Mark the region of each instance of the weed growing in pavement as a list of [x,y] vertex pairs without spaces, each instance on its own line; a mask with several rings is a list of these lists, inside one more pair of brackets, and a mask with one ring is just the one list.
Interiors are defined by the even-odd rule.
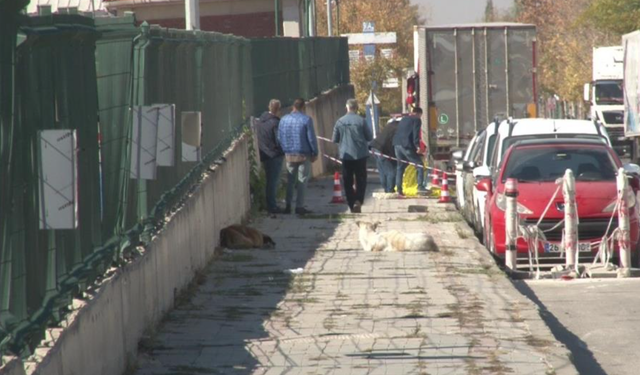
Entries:
[[449,222],[459,222],[464,221],[462,217],[459,213],[455,212],[446,212],[444,213],[436,213],[429,215],[421,215],[413,217],[403,217],[397,218],[394,220],[407,222],[412,221],[416,221],[427,222],[433,224]]
[[222,261],[231,262],[249,262],[255,259],[255,257],[254,256],[249,254],[233,253],[228,255],[223,256]]
[[468,232],[458,225],[456,225],[455,229],[460,239],[468,239],[470,236]]

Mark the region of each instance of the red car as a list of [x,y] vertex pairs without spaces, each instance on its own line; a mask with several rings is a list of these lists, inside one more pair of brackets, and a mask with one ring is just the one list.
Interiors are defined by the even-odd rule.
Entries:
[[[582,254],[596,255],[598,248],[589,244],[601,239],[607,230],[617,199],[616,174],[622,163],[611,147],[600,141],[584,139],[525,140],[515,143],[507,152],[492,178],[480,180],[476,185],[479,190],[487,192],[485,223],[485,233],[489,250],[500,257],[504,257],[505,249],[505,219],[506,199],[504,193],[506,178],[514,178],[518,179],[518,214],[527,223],[536,223],[546,208],[557,187],[555,180],[563,176],[567,168],[572,170],[576,180],[576,198],[579,220],[578,232],[579,250]],[[552,229],[545,234],[548,242],[541,244],[539,252],[550,256],[559,253],[563,226],[554,227],[564,218],[564,203],[561,189],[540,225],[542,231]],[[636,202],[636,194],[640,185],[638,178],[634,176],[631,180],[627,194],[630,223],[630,232],[634,265],[638,256],[637,246],[639,237],[638,208]],[[517,248],[519,253],[528,253],[528,248],[523,239],[518,239]],[[617,213],[613,220],[609,233],[617,227]]]

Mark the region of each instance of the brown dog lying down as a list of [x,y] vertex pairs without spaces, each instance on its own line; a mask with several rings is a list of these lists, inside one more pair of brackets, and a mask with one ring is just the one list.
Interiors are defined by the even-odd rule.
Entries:
[[394,230],[380,233],[376,232],[379,222],[372,223],[366,222],[360,222],[356,222],[359,228],[359,239],[364,251],[381,252],[426,251],[438,251],[438,247],[432,236],[425,233],[405,233]]
[[236,224],[237,225],[232,225],[225,228],[220,231],[220,236],[221,246],[226,248],[233,249],[267,248],[271,248],[275,247],[275,242],[268,236],[253,228],[244,225]]

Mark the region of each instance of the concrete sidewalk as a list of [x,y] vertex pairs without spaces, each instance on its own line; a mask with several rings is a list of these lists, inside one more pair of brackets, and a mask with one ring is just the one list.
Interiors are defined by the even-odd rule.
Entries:
[[[228,251],[206,269],[206,276],[189,301],[170,313],[161,327],[141,343],[138,374],[505,374],[577,374],[567,350],[557,342],[541,319],[534,304],[519,294],[475,238],[452,205],[442,205],[427,199],[388,200],[379,201],[369,198],[357,219],[382,221],[381,230],[426,231],[434,236],[441,249],[440,253],[368,253],[361,250],[357,237],[356,216],[347,214],[346,206],[330,205],[332,180],[313,181],[309,186],[308,205],[316,214],[303,218],[292,215],[261,219],[252,224],[273,237],[277,244],[276,250]],[[408,205],[427,206],[427,213],[408,213]]]

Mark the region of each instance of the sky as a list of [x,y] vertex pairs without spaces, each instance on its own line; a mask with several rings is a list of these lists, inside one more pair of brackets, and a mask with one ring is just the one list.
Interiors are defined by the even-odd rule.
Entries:
[[[428,22],[429,25],[438,25],[447,24],[476,22],[481,20],[484,14],[486,0],[411,0],[412,3],[422,6],[422,9],[429,9]],[[509,7],[513,4],[513,0],[493,0],[494,6],[500,9],[505,9]]]

